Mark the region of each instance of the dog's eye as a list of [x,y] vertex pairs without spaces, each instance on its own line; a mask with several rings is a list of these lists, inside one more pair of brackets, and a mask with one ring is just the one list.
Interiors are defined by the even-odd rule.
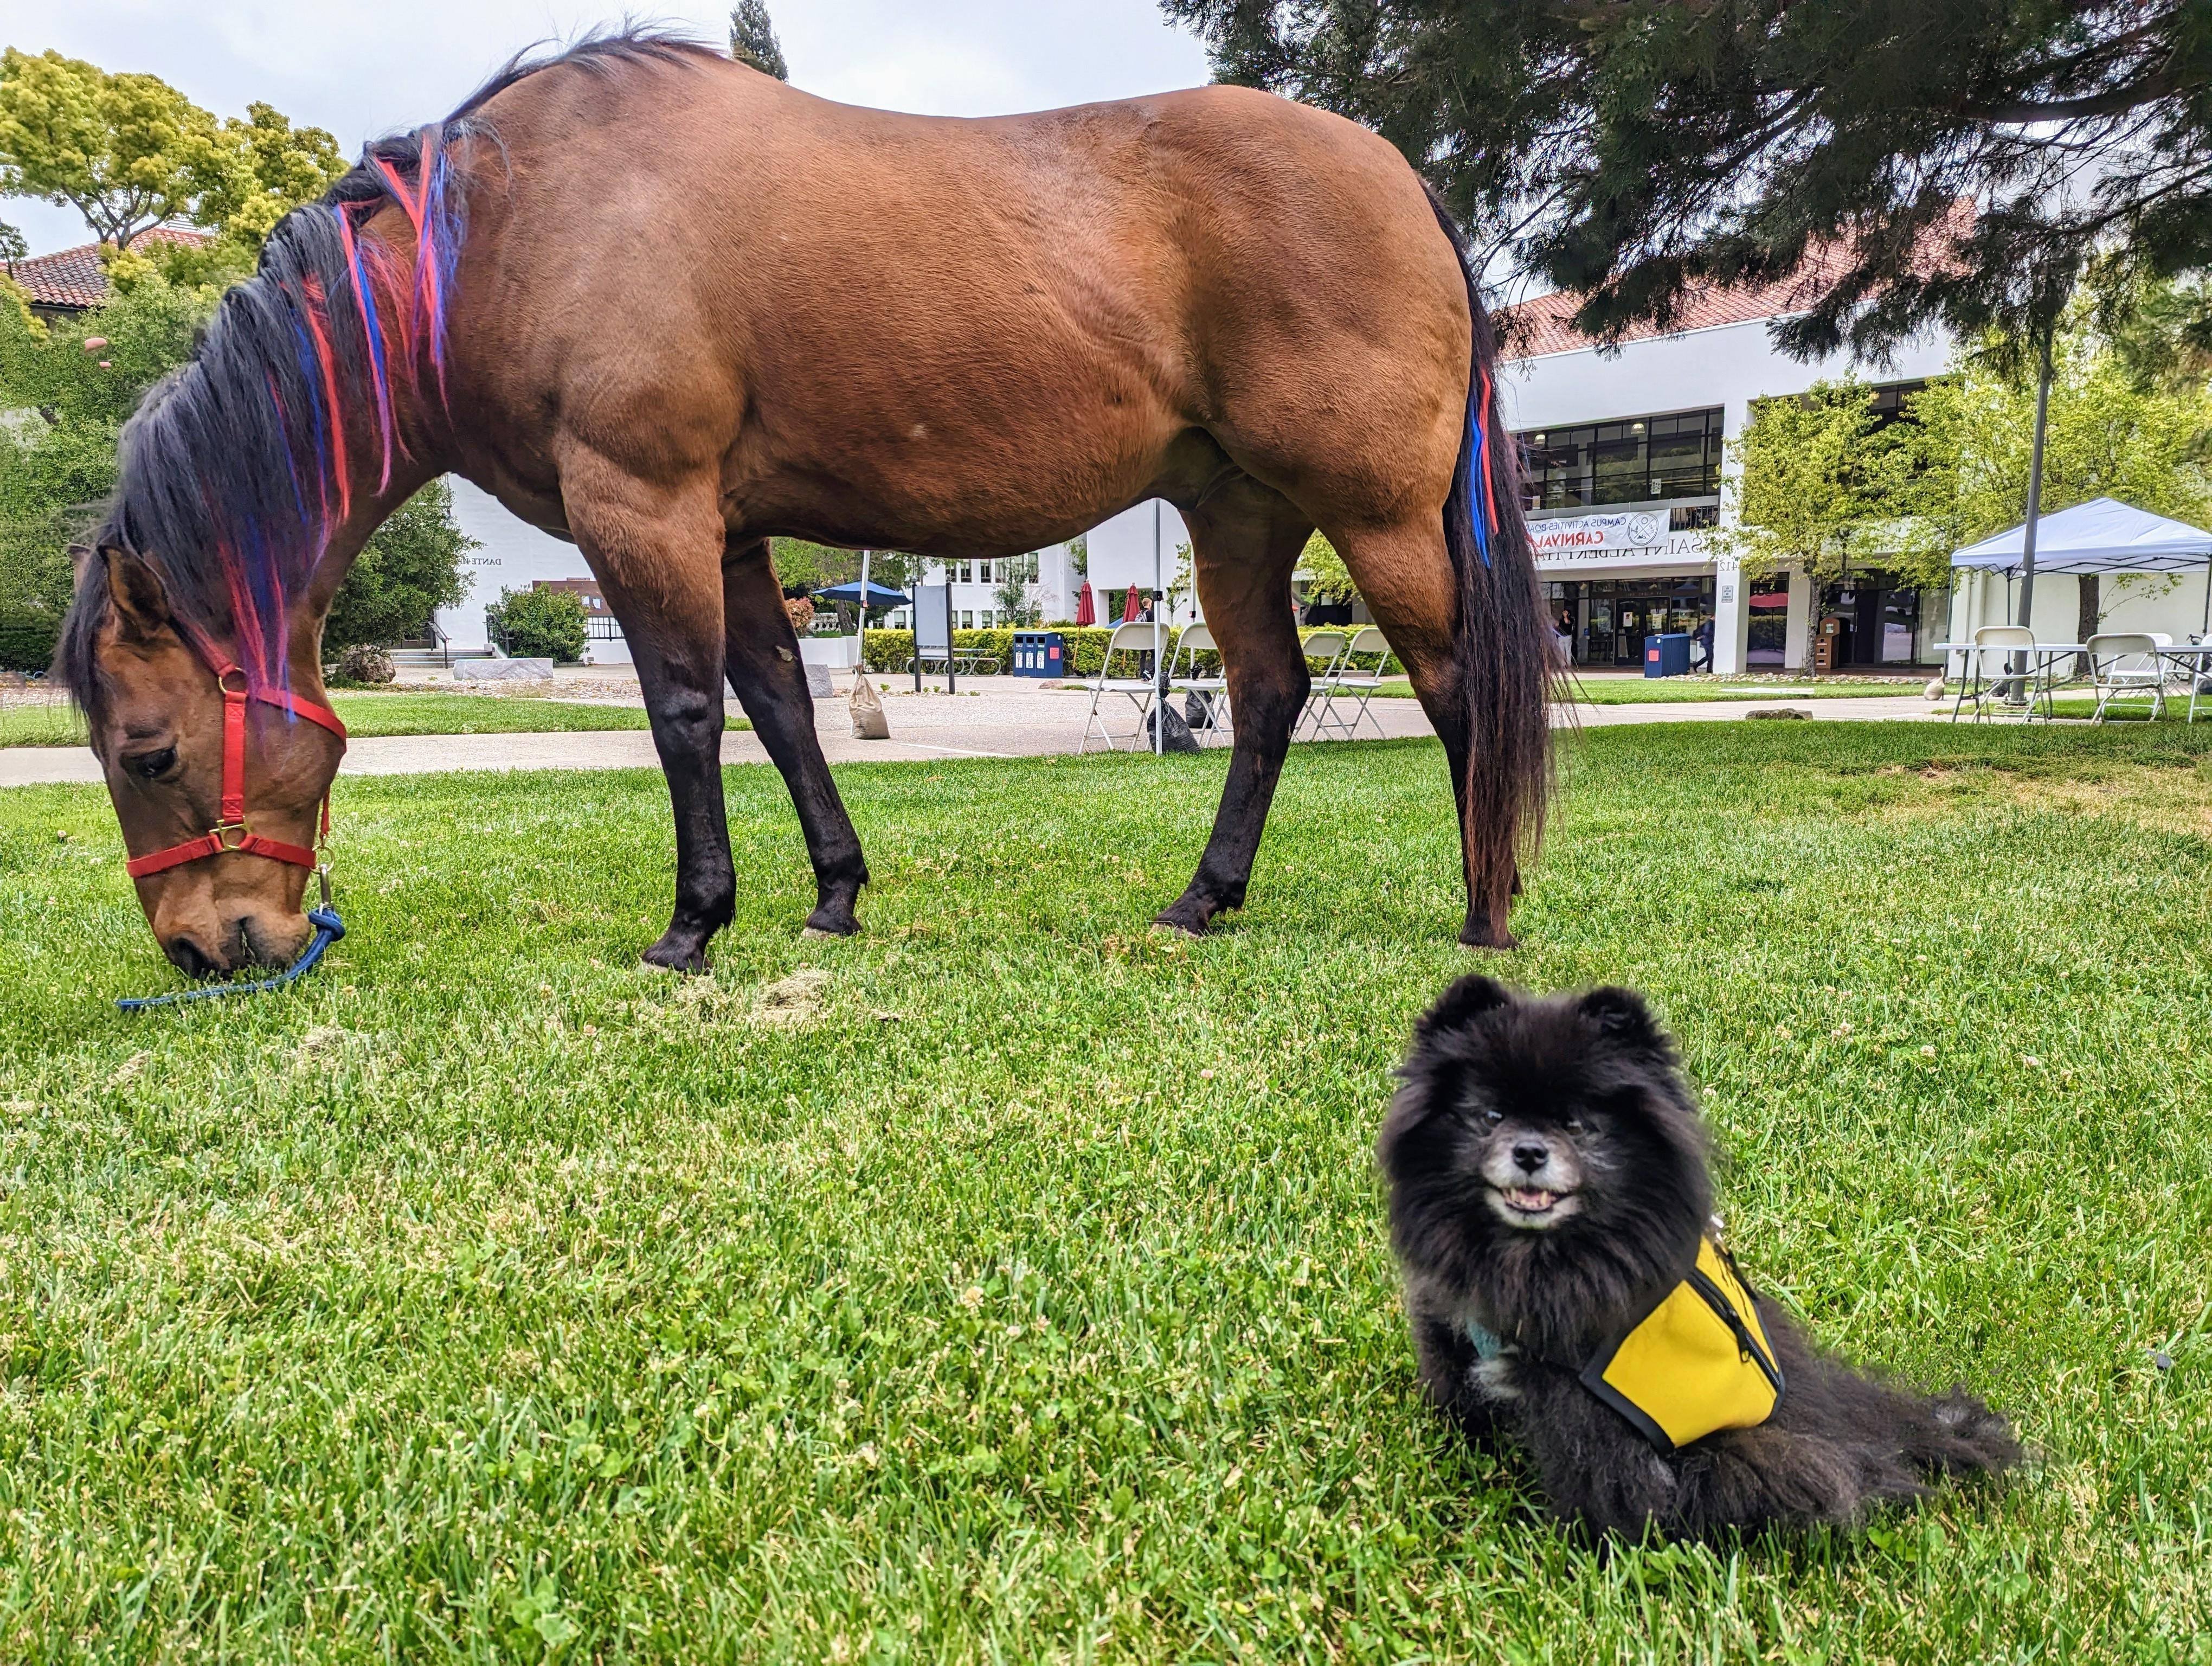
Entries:
[[1578,1136],[1587,1132],[1587,1125],[1583,1119],[1578,1116],[1567,1118],[1564,1127],[1569,1134]]
[[1488,1125],[1494,1127],[1501,1123],[1504,1119],[1502,1111],[1495,1107],[1485,1110],[1484,1120]]
[[126,766],[132,773],[149,781],[159,779],[173,767],[177,757],[176,749],[171,745],[154,751],[131,757],[126,759]]

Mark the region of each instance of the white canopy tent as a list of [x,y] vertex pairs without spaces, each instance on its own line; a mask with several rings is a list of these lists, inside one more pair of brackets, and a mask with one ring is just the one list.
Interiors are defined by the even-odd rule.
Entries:
[[[2063,575],[2173,572],[2212,565],[2212,533],[2102,496],[2039,519],[2034,564],[2039,574]],[[2022,567],[2025,526],[1998,533],[1954,553],[1952,567],[2016,574]]]

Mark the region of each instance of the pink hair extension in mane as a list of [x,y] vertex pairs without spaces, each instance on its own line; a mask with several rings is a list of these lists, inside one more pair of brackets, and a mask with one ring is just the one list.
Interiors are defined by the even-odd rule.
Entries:
[[361,247],[352,225],[349,208],[333,210],[345,252],[348,272],[369,347],[372,387],[377,412],[380,449],[380,493],[389,486],[396,437],[386,354],[373,278],[365,269]]
[[[320,281],[311,274],[303,283],[306,317],[321,373],[329,437],[330,465],[338,496],[340,520],[349,518],[351,507],[349,472],[343,401],[329,335],[325,300]],[[323,551],[317,550],[314,564],[319,564]]]

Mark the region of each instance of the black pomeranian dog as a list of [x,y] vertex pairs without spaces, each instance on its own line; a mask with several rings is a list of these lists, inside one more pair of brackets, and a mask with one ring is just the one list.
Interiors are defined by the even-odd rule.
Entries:
[[2006,1420],[1960,1389],[1935,1400],[1875,1381],[1815,1351],[1786,1314],[1748,1288],[1717,1239],[1705,1128],[1670,1043],[1638,995],[1620,988],[1538,999],[1474,975],[1455,982],[1421,1020],[1377,1146],[1422,1379],[1431,1398],[1475,1438],[1506,1434],[1528,1452],[1555,1516],[1605,1534],[1697,1538],[1765,1528],[1855,1523],[1872,1505],[1917,1498],[1936,1474],[2002,1471],[2021,1456]]

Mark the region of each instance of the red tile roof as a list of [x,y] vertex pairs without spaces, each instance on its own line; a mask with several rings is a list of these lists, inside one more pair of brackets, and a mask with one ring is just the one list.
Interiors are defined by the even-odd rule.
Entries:
[[[1620,337],[1625,341],[1650,339],[1697,330],[1766,320],[1806,311],[1844,270],[1846,245],[1814,243],[1794,274],[1766,283],[1726,288],[1711,284],[1693,286],[1684,294],[1674,321],[1664,329],[1648,324],[1633,325]],[[1585,350],[1597,344],[1575,329],[1571,321],[1583,300],[1577,294],[1563,290],[1499,310],[1498,321],[1506,357],[1518,359]],[[1918,258],[1932,264],[1948,259],[1949,246],[1971,234],[1975,211],[1969,199],[1954,200],[1941,225],[1928,229]]]
[[[1826,289],[1840,264],[1840,251],[1816,249],[1791,277],[1765,283],[1729,288],[1701,284],[1686,291],[1674,322],[1663,329],[1644,322],[1632,325],[1621,337],[1624,341],[1644,340],[1697,330],[1764,320],[1805,311]],[[1500,311],[1499,323],[1508,358],[1526,358],[1589,349],[1597,344],[1575,329],[1571,319],[1583,301],[1577,294],[1564,291],[1540,296]]]
[[[74,310],[101,305],[108,297],[108,285],[100,257],[102,244],[94,243],[13,262],[13,281],[26,292],[33,306]],[[135,243],[153,241],[198,247],[213,240],[210,234],[192,229],[157,227],[141,234]]]

